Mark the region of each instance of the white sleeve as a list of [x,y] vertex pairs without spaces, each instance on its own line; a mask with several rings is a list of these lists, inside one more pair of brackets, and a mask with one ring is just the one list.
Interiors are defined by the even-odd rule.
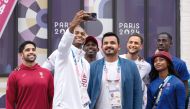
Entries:
[[62,37],[59,43],[58,48],[58,55],[64,58],[68,56],[73,42],[74,36],[74,34],[70,33],[69,28],[68,28]]
[[55,70],[54,69],[56,56],[58,52],[56,49],[47,59],[43,64],[42,67],[47,69],[51,71]]

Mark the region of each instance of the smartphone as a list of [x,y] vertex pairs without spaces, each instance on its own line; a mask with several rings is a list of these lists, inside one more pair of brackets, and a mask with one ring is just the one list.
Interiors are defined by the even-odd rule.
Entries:
[[82,18],[85,20],[90,21],[96,21],[97,19],[97,14],[95,13],[86,13],[90,16],[86,16]]

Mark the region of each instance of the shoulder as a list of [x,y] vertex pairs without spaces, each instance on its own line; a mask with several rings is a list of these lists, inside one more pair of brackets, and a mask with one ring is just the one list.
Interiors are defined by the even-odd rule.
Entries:
[[14,70],[9,74],[9,77],[14,76],[20,71]]
[[18,66],[10,73],[10,77],[12,75],[16,75],[23,71],[21,67],[21,66],[22,65]]
[[83,57],[82,60],[86,66],[90,66],[89,62]]
[[147,66],[151,66],[150,67],[152,66],[145,60],[141,62],[143,63],[143,64]]
[[[174,68],[179,74],[179,76],[182,76],[183,74],[183,78],[181,77],[184,81],[185,77],[187,79],[189,79],[189,74],[186,63],[182,60],[176,57],[172,56],[172,60],[174,67]],[[181,75],[181,73],[182,73],[182,74]]]
[[172,55],[172,60],[174,64],[185,64],[185,62],[181,59],[177,57],[173,56]]
[[120,58],[120,63],[122,71],[123,71],[129,74],[130,73],[134,75],[138,74],[139,76],[139,72],[136,64],[134,61],[122,58]]
[[170,83],[174,85],[172,86],[176,89],[183,90],[185,91],[185,86],[183,82],[177,77],[173,75],[172,79]]
[[136,60],[135,62],[144,66],[151,67],[151,66],[146,60],[142,59],[140,60]]
[[119,57],[120,61],[121,61],[121,65],[126,65],[126,64],[130,66],[136,66],[135,62],[131,60],[122,58]]
[[90,65],[92,68],[92,66],[101,65],[102,63],[102,66],[104,62],[104,58],[97,60],[92,62]]
[[11,80],[16,80],[20,71],[20,70],[15,69],[9,74],[8,79]]
[[180,84],[183,85],[184,84],[179,78],[174,75],[172,75],[172,77],[171,82],[176,84]]
[[50,76],[52,76],[52,75],[51,71],[47,69],[40,66],[39,69],[40,71],[45,73],[46,74]]
[[146,71],[146,73],[149,73],[151,70],[151,65],[146,61],[144,60],[143,60],[139,61],[139,63],[137,65],[139,64],[139,70]]
[[83,56],[82,58],[82,62],[83,60],[85,64],[89,64],[89,63]]

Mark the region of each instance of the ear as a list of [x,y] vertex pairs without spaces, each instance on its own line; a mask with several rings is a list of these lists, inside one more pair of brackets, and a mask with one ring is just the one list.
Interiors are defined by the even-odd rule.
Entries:
[[140,50],[144,49],[143,48],[143,44],[140,45]]
[[120,44],[118,47],[118,51],[122,50],[121,49]]
[[19,53],[19,55],[21,58],[22,59],[23,58],[23,54],[21,53]]

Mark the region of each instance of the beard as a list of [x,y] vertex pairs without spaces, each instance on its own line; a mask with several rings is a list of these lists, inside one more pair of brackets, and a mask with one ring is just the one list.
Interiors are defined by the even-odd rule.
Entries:
[[115,48],[111,47],[107,47],[106,49],[105,47],[104,54],[107,56],[113,56],[117,54],[115,50]]
[[31,55],[24,56],[23,59],[25,61],[31,63],[35,62],[36,58],[36,55],[34,54],[29,54]]
[[134,55],[139,53],[139,51],[138,50],[131,52],[129,49],[128,53]]
[[136,47],[133,47],[127,46],[127,49],[128,53],[134,55],[139,53],[140,52],[140,48]]

